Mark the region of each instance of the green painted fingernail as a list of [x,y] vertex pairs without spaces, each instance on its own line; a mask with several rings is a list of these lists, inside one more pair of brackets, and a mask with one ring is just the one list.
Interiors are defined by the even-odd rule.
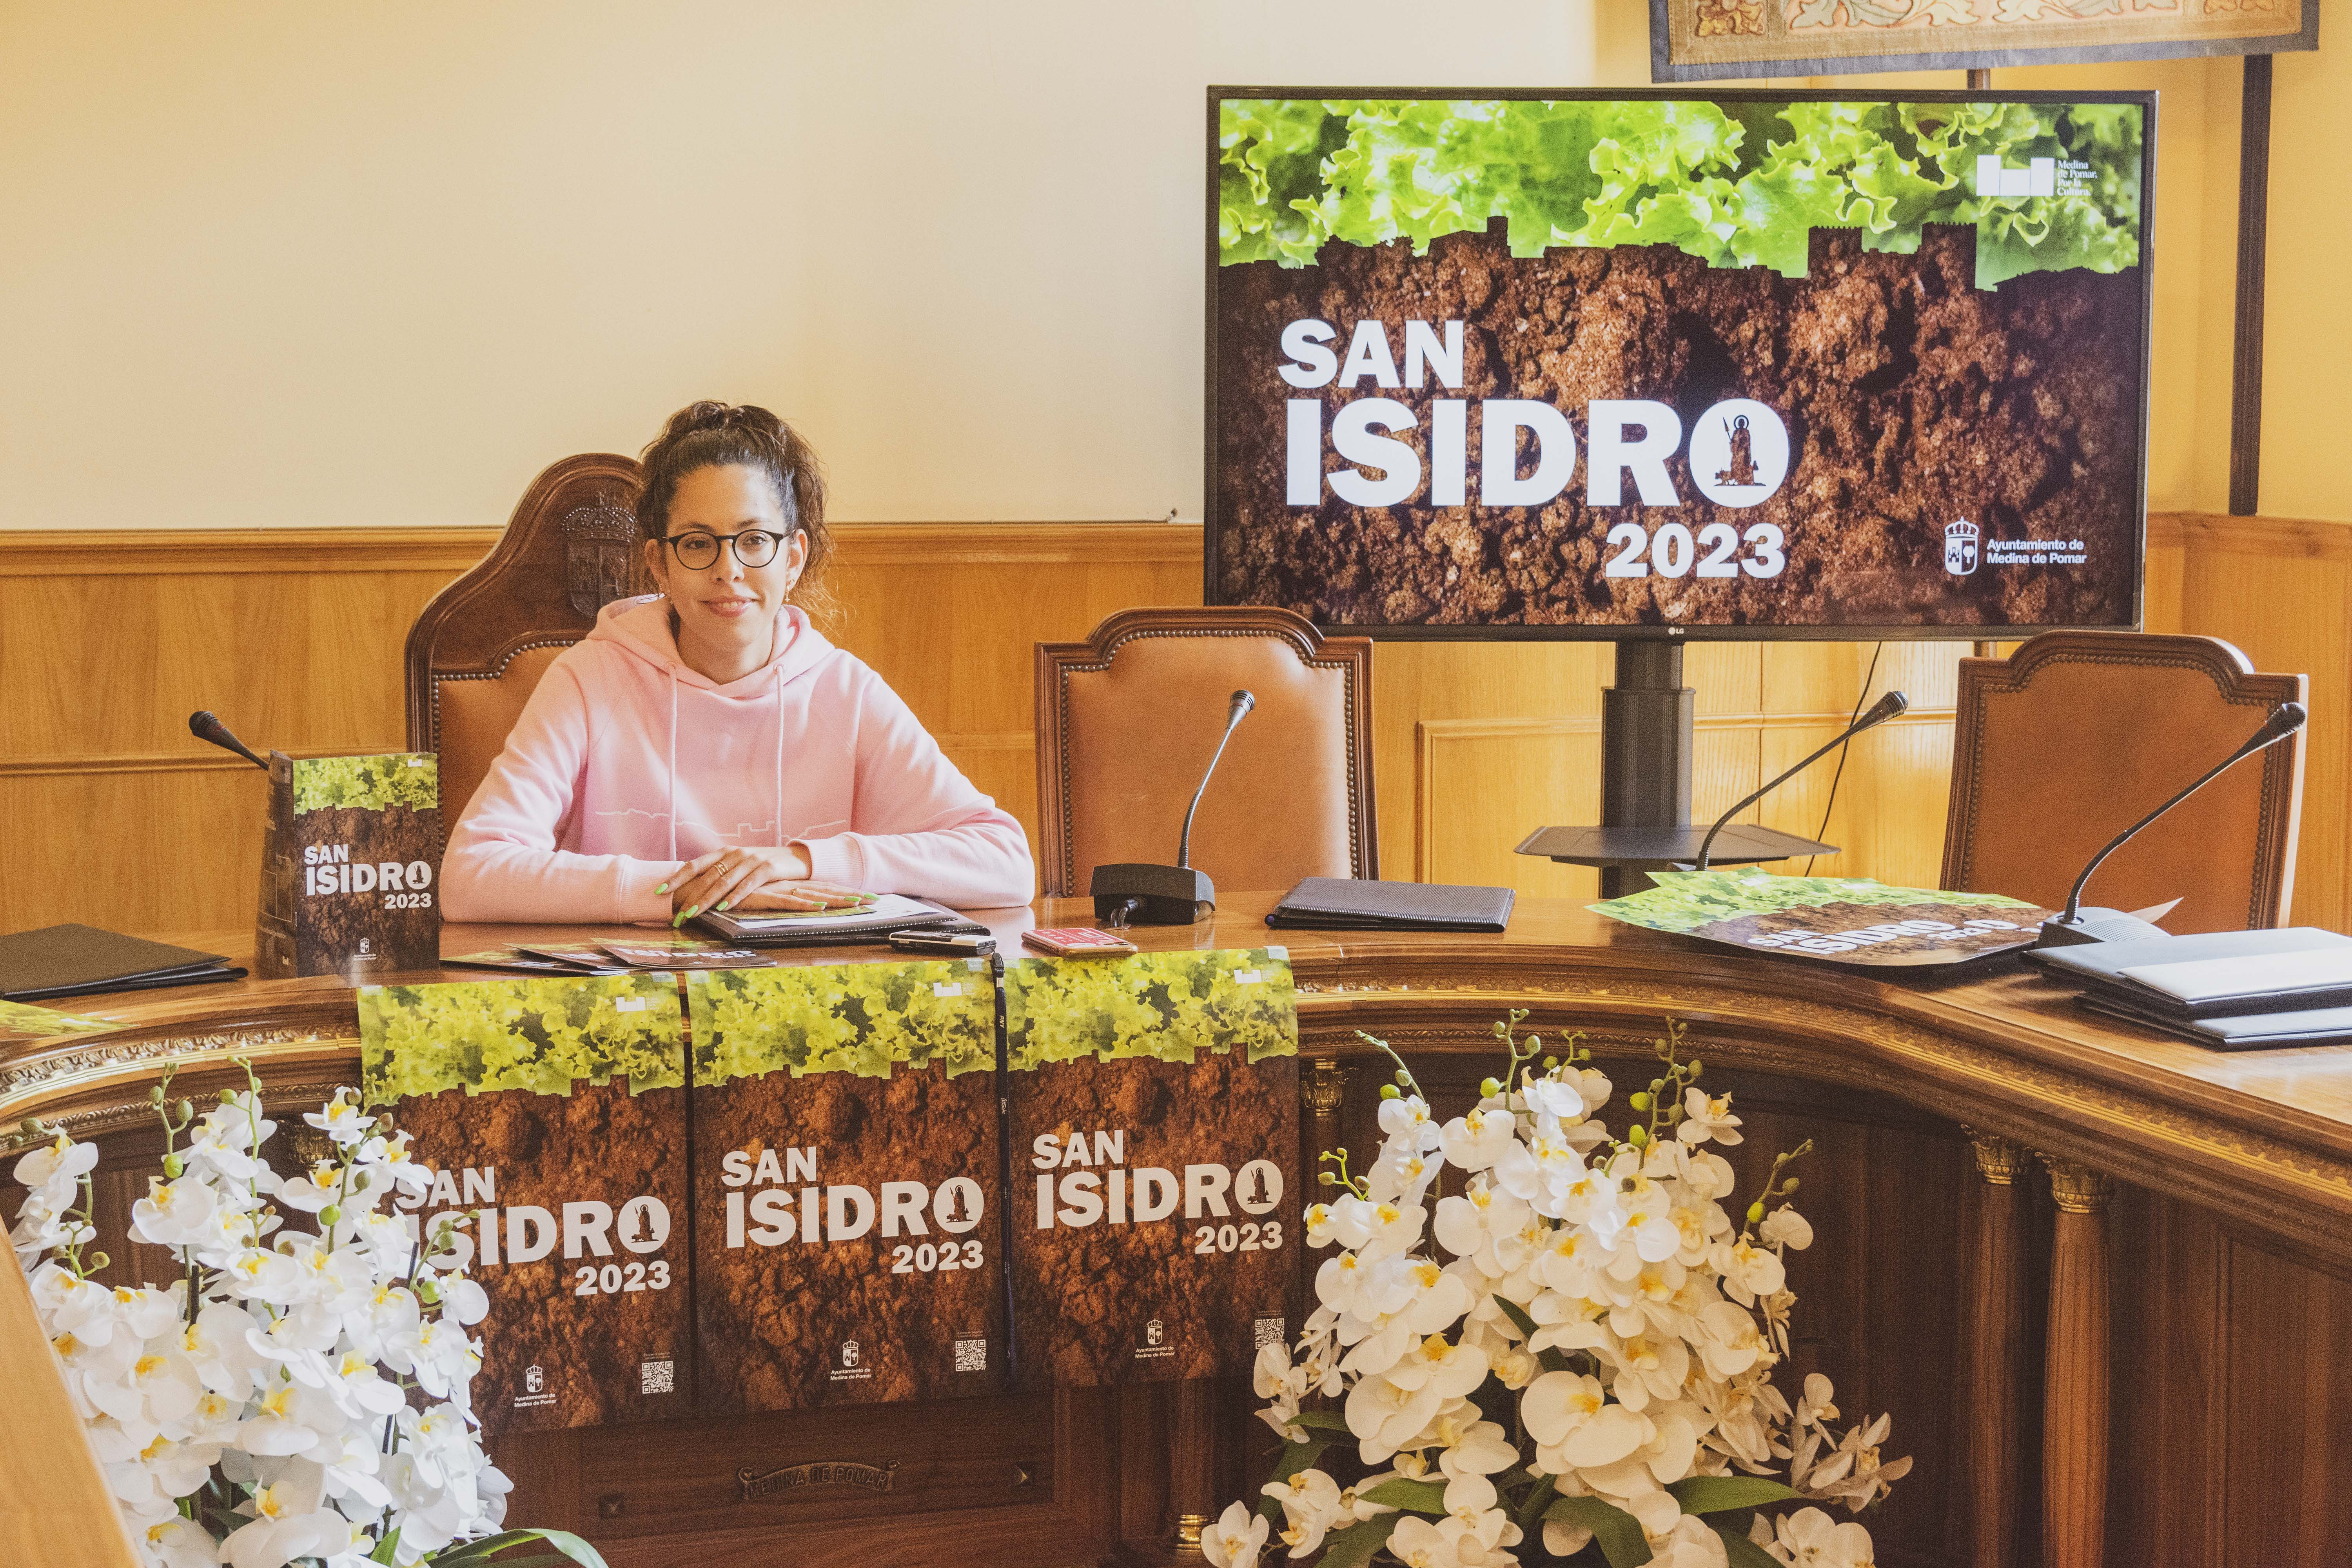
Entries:
[[730,900],[721,900],[715,907],[717,911],[726,911],[730,907]]
[[670,889],[669,885],[666,880],[654,890],[657,894],[667,894]]

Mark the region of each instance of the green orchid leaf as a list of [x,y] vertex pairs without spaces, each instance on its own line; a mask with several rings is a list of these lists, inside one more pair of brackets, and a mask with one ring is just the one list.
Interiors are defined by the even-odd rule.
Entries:
[[1398,1479],[1386,1481],[1360,1495],[1366,1500],[1385,1506],[1442,1517],[1446,1513],[1444,1485],[1438,1483]]
[[1387,1541],[1395,1522],[1395,1516],[1382,1516],[1357,1523],[1327,1537],[1323,1553],[1317,1568],[1362,1568]]
[[1737,1531],[1720,1525],[1715,1525],[1717,1534],[1724,1543],[1730,1568],[1783,1568],[1778,1560],[1742,1531]]
[[1767,1504],[1796,1499],[1801,1495],[1780,1482],[1761,1477],[1747,1476],[1693,1476],[1666,1487],[1685,1514],[1701,1515],[1744,1509],[1751,1510]]
[[[1537,1326],[1522,1309],[1497,1295],[1494,1300],[1508,1320],[1519,1330],[1523,1339],[1531,1341],[1538,1331]],[[1547,1373],[1570,1370],[1570,1362],[1567,1353],[1555,1347],[1548,1347],[1534,1353],[1538,1363]]]
[[1544,1511],[1543,1519],[1590,1530],[1611,1568],[1636,1568],[1651,1561],[1653,1555],[1642,1527],[1633,1516],[1593,1496],[1558,1499]]
[[1291,1425],[1311,1430],[1320,1430],[1347,1435],[1350,1432],[1343,1415],[1336,1412],[1327,1411],[1302,1411],[1291,1418]]

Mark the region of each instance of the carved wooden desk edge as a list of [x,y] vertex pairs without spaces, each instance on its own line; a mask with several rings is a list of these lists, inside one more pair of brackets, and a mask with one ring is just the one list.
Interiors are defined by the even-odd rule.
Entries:
[[1391,952],[1356,952],[1339,963],[1297,961],[1302,1055],[1353,1057],[1371,1051],[1354,1034],[1360,1027],[1403,1051],[1491,1052],[1493,1022],[1508,1007],[1527,1008],[1530,1031],[1580,1030],[1600,1060],[1644,1059],[1668,1017],[1691,1025],[1709,1060],[1773,1075],[1858,1086],[1950,1121],[2219,1211],[2290,1254],[2352,1265],[2352,1158],[2338,1149],[2296,1142],[2176,1098],[2162,1098],[2078,1067],[2056,1065],[1967,1016],[1910,1017],[1933,1009],[1930,997],[1900,995],[1883,1006],[1847,998],[1824,1001],[1823,972],[1763,959],[1745,980],[1787,977],[1801,995],[1697,973],[1677,978],[1553,956],[1461,977],[1465,965]]
[[[1982,985],[1948,994],[1769,957],[1719,953],[1584,920],[1556,900],[1528,900],[1570,941],[1514,940],[1285,932],[1298,987],[1302,1056],[1360,1057],[1359,1027],[1413,1052],[1491,1051],[1493,1022],[1509,1006],[1528,1008],[1530,1030],[1580,1030],[1603,1059],[1643,1058],[1669,1016],[1694,1026],[1699,1049],[1724,1066],[1858,1089],[2220,1212],[2289,1253],[2352,1270],[2352,1123],[2078,1044],[2105,1027],[2032,992],[1984,1003]],[[146,1086],[167,1061],[192,1094],[243,1084],[236,1057],[249,1057],[273,1106],[320,1099],[359,1075],[354,993],[327,981],[218,987],[206,995],[121,998],[116,1029],[0,1048],[0,1130],[36,1115],[81,1132],[110,1131],[144,1119]],[[1264,898],[1228,898],[1213,928],[1139,931],[1146,947],[1262,944]],[[1051,902],[1035,910],[986,911],[1009,951],[1024,927],[1061,918]],[[889,956],[866,950],[818,950],[778,961],[841,963]],[[484,928],[452,929],[453,952],[484,944]],[[481,972],[443,971],[444,979],[485,979]]]

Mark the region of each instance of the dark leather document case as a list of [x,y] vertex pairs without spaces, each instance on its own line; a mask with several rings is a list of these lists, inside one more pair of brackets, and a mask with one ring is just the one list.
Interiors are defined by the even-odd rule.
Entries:
[[75,923],[0,936],[0,995],[16,1001],[32,1001],[121,990],[145,989],[241,978],[246,971],[230,966],[223,956],[171,946]]
[[1317,878],[1302,879],[1266,917],[1267,925],[1280,929],[1327,930],[1425,930],[1500,933],[1506,930],[1516,897],[1508,888]]

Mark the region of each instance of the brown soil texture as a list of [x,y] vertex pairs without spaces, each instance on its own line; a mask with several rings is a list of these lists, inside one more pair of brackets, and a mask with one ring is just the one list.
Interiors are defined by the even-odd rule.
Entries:
[[[1916,256],[1864,252],[1855,231],[1814,230],[1808,278],[1711,266],[1670,247],[1568,249],[1513,259],[1497,224],[1486,233],[1445,236],[1417,259],[1405,240],[1370,248],[1332,243],[1304,270],[1262,261],[1222,269],[1217,293],[1216,596],[1223,602],[1284,605],[1336,625],[2129,625],[2137,541],[2142,280],[2138,270],[2037,272],[1977,289],[1972,228],[1929,226]],[[1579,468],[1566,491],[1541,509],[1431,508],[1356,509],[1328,493],[1314,510],[1285,505],[1286,400],[1307,395],[1279,380],[1281,329],[1305,317],[1332,323],[1342,359],[1356,321],[1385,321],[1402,369],[1403,321],[1465,321],[1464,388],[1377,389],[1369,379],[1324,388],[1327,473],[1343,466],[1328,445],[1331,411],[1346,401],[1384,395],[1414,410],[1419,428],[1399,435],[1428,463],[1429,404],[1434,397],[1541,399],[1561,408],[1579,435]],[[1782,488],[1757,507],[1721,508],[1696,490],[1684,451],[1667,463],[1681,507],[1585,505],[1587,404],[1597,399],[1655,398],[1676,408],[1686,434],[1706,408],[1732,396],[1765,403],[1788,424],[1791,468]],[[1786,534],[1787,570],[1776,578],[1602,577],[1609,527],[1629,520],[1643,526],[1776,523]],[[1983,541],[2081,540],[2084,563],[1943,569],[1944,528],[1958,518],[1978,523]],[[1480,421],[1471,411],[1468,493],[1477,496]]]
[[1845,952],[1806,954],[1812,957],[1867,964],[1943,962],[2013,947],[2032,939],[2042,921],[2059,912],[2037,908],[2017,909],[1931,903],[1903,905],[1835,903],[1709,923],[1696,931],[1707,939],[1746,946],[1750,938],[1789,932],[1835,933],[1912,920],[1942,921],[1955,926],[1978,916],[2011,922],[2018,930],[1898,936]]
[[[711,1414],[995,1394],[1002,1389],[1006,1352],[994,1075],[977,1071],[949,1079],[941,1064],[922,1068],[898,1068],[887,1080],[839,1073],[742,1079],[694,1090],[697,1212],[696,1292],[701,1362],[699,1409]],[[957,1175],[979,1182],[985,1199],[979,1226],[952,1237],[932,1223],[930,1236],[883,1237],[879,1215],[866,1237],[836,1243],[727,1246],[726,1196],[737,1189],[748,1199],[761,1187],[726,1188],[721,1163],[730,1150],[784,1150],[817,1147],[817,1185],[862,1184],[879,1205],[884,1182],[919,1180],[933,1190]],[[898,1248],[919,1247],[979,1241],[985,1259],[979,1268],[895,1273]],[[986,1369],[957,1373],[954,1341],[986,1340]],[[804,1180],[787,1180],[797,1222]],[[842,1347],[856,1342],[855,1363],[845,1366]]]
[[[659,1250],[639,1255],[614,1241],[612,1258],[563,1258],[561,1240],[545,1259],[527,1264],[475,1265],[475,1277],[489,1296],[489,1314],[474,1331],[482,1339],[486,1359],[474,1384],[475,1405],[486,1432],[595,1426],[676,1417],[692,1408],[686,1090],[663,1088],[635,1097],[619,1082],[600,1088],[582,1082],[569,1097],[511,1089],[469,1098],[460,1089],[403,1100],[393,1110],[399,1126],[414,1133],[416,1158],[437,1170],[495,1167],[497,1206],[536,1205],[561,1220],[564,1202],[601,1201],[615,1210],[641,1194],[657,1197],[671,1216],[668,1237]],[[629,1264],[668,1264],[667,1288],[578,1296],[578,1271],[584,1265]],[[672,1362],[675,1393],[643,1394],[641,1363]],[[550,1403],[516,1407],[517,1399],[530,1399],[528,1368],[540,1367]]]
[[[1012,1076],[1014,1325],[1022,1387],[1079,1386],[1213,1376],[1244,1372],[1255,1359],[1257,1320],[1282,1318],[1285,1336],[1296,1335],[1298,1321],[1293,1291],[1302,1198],[1296,1058],[1248,1064],[1240,1054],[1203,1053],[1192,1066],[1140,1058],[1062,1062]],[[1277,1223],[1283,1238],[1276,1250],[1196,1253],[1202,1222],[1186,1222],[1182,1205],[1163,1221],[1037,1228],[1034,1143],[1040,1134],[1123,1131],[1125,1168],[1158,1166],[1181,1178],[1187,1163],[1220,1163],[1236,1173],[1251,1160],[1272,1159],[1283,1174],[1281,1199],[1263,1216],[1249,1215],[1228,1197],[1229,1216],[1210,1226]]]
[[[298,973],[304,975],[351,973],[360,984],[373,984],[387,976],[438,966],[440,814],[396,806],[385,809],[325,808],[273,820],[263,879],[265,903],[275,897],[295,922]],[[435,869],[429,904],[422,908],[386,908],[384,890],[305,895],[304,846],[348,846],[352,863],[425,861]]]

